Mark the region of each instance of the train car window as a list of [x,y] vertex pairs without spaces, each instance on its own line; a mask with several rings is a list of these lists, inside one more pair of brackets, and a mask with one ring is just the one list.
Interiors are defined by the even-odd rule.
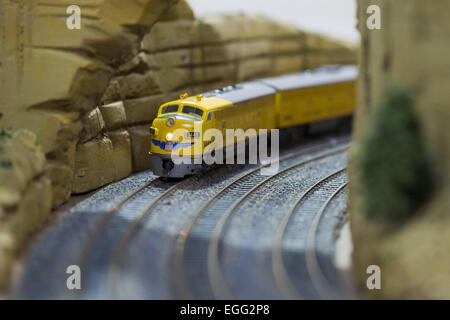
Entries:
[[217,116],[215,111],[214,114],[214,118],[217,119]]
[[176,105],[168,105],[164,107],[163,106],[161,113],[162,114],[173,113],[178,111],[178,107],[180,106]]
[[183,105],[182,113],[189,114],[189,115],[193,115],[201,117],[203,116],[203,110],[200,109],[195,107],[185,105],[184,107]]
[[213,113],[208,113],[207,122],[211,121],[211,114]]

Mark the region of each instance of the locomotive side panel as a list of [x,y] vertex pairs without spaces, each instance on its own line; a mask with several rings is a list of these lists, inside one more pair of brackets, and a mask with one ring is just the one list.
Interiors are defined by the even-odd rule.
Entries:
[[355,106],[355,81],[347,81],[345,82],[326,84],[318,86],[306,87],[278,92],[278,124],[279,128],[283,128],[325,120],[350,115],[353,113]]
[[[258,133],[260,129],[271,129],[276,128],[275,115],[275,94],[271,94],[266,96],[250,100],[237,103],[231,108],[228,108],[218,111],[217,122],[218,129],[222,131],[224,137],[226,137],[226,129],[242,129],[246,131],[249,129],[255,129],[256,133]],[[243,139],[235,139],[235,141],[226,141],[226,145],[228,146]]]

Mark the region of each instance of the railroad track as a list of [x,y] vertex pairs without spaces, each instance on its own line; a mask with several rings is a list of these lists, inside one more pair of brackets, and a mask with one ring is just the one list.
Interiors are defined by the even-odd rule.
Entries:
[[[141,193],[145,190],[159,185],[161,188],[166,189],[165,193],[174,188],[177,184],[161,184],[161,181],[156,177],[144,185],[140,187],[117,204],[113,209],[103,216],[93,231],[83,245],[81,252],[78,259],[78,264],[81,270],[87,270],[86,265],[89,252],[95,241],[98,237],[102,230],[106,227],[108,223],[119,211],[125,205],[134,199],[140,196]],[[82,298],[83,291],[75,291],[76,298]],[[150,207],[160,196],[155,195],[153,202],[150,202]],[[184,183],[188,183],[186,179]]]
[[[174,260],[174,283],[179,297],[187,298],[191,298],[195,296],[191,291],[187,284],[185,272],[184,255],[186,248],[186,241],[196,223],[200,225],[200,230],[195,232],[197,237],[201,232],[203,237],[210,238],[209,244],[197,242],[192,243],[193,248],[190,253],[190,259],[196,262],[192,269],[199,270],[203,270],[203,265],[207,265],[207,272],[212,292],[214,297],[222,299],[231,299],[233,296],[226,284],[226,280],[221,269],[219,261],[219,246],[221,237],[226,225],[241,204],[254,193],[263,186],[295,169],[331,156],[343,153],[347,150],[347,146],[309,158],[287,166],[274,175],[269,177],[264,177],[259,175],[255,175],[255,171],[249,172],[238,179],[224,189],[202,207],[187,226],[180,233],[177,242]],[[199,284],[198,288],[200,292],[205,290],[208,285],[203,281],[197,281]],[[205,292],[199,296],[202,298],[206,298],[211,295]],[[200,249],[207,246],[206,260],[204,253],[205,249]],[[279,162],[284,162],[291,159],[283,159]]]
[[110,269],[110,279],[111,291],[113,299],[119,297],[117,293],[118,291],[117,283],[116,279],[118,270],[122,261],[123,254],[126,249],[129,242],[138,227],[142,222],[144,218],[150,214],[158,202],[162,201],[171,195],[174,191],[187,184],[195,180],[195,176],[188,178],[179,183],[172,186],[165,191],[159,196],[151,201],[150,203],[143,211],[131,224],[126,231],[122,238],[120,242],[117,250],[114,254],[112,258]]
[[[209,205],[219,197],[227,196],[232,192],[232,196],[228,197],[230,201],[222,204],[222,209],[215,213],[222,215],[227,208],[233,204],[236,191],[240,193],[244,190],[251,188],[254,184],[268,178],[259,174],[261,167],[259,166],[246,171],[240,176],[221,191],[204,205],[202,207],[182,229],[178,234],[174,248],[174,270],[173,275],[176,297],[182,297],[184,298],[193,296],[190,292],[186,283],[182,260],[185,244],[193,225],[197,222],[200,216],[204,215]],[[129,246],[132,239],[145,219],[152,215],[153,211],[157,205],[172,195],[182,187],[194,182],[196,179],[200,179],[201,174],[186,179],[179,183],[171,187],[154,199],[151,202],[137,217],[129,226],[121,240],[119,245],[115,251],[108,272],[109,276],[108,283],[109,281],[110,295],[114,298],[119,298],[118,289],[118,275],[122,265],[124,254]],[[324,154],[332,154],[335,152],[342,152],[347,149],[347,145],[339,149],[339,151],[327,152],[325,151],[340,144],[334,140],[328,143],[315,145],[297,152],[290,153],[280,158],[280,165],[296,159],[302,156],[309,157],[311,154],[323,152],[319,159],[327,156]],[[308,163],[313,161],[314,157],[304,162]],[[244,184],[250,177],[249,184]]]
[[[53,259],[52,252],[48,252],[39,264],[51,263],[49,270],[61,270],[62,265],[78,264],[83,272],[83,290],[70,292],[65,289],[65,281],[60,284],[54,283],[46,294],[51,296],[59,292],[65,292],[64,296],[77,299],[96,298],[129,298],[121,292],[127,269],[134,261],[129,261],[132,248],[139,252],[143,252],[151,267],[157,259],[153,255],[156,251],[148,246],[162,245],[161,251],[170,254],[170,262],[166,261],[159,263],[164,270],[155,270],[155,277],[159,276],[158,272],[163,272],[166,280],[158,285],[168,286],[167,290],[152,297],[198,298],[227,297],[233,296],[226,284],[226,280],[219,261],[221,239],[228,223],[247,199],[262,187],[282,177],[287,173],[334,155],[344,153],[350,142],[348,136],[309,143],[282,155],[279,161],[280,171],[273,176],[262,176],[259,172],[261,166],[222,167],[189,177],[181,181],[165,181],[150,175],[142,175],[137,183],[130,179],[130,183],[121,184],[120,190],[129,185],[134,190],[129,193],[121,192],[122,200],[114,199],[114,205],[104,212],[101,208],[103,199],[113,199],[110,193],[81,206],[67,217],[49,238],[52,249],[62,253],[67,251],[59,245],[55,236],[63,240],[66,231],[71,230],[72,222],[85,233],[77,246],[67,245],[70,253],[57,256],[65,261],[58,262]],[[146,234],[150,232],[146,223],[157,221],[157,227],[161,226],[161,221],[167,213],[176,221],[166,238],[157,238],[157,243],[148,241]],[[193,284],[191,270],[200,262],[204,264],[199,269],[207,279],[204,283]],[[30,284],[38,266],[33,266],[27,276]],[[187,211],[176,213],[173,208],[190,205]],[[136,281],[144,280],[143,274],[132,274]],[[163,228],[156,231],[163,234],[168,231]],[[150,279],[146,284],[151,287],[155,284]],[[208,190],[204,195],[201,188],[206,186]],[[65,276],[61,271],[57,281]],[[41,252],[46,246],[44,242],[40,247]],[[39,281],[40,285],[47,283],[44,279]],[[109,192],[115,192],[114,184]],[[207,181],[212,181],[213,185],[209,186]],[[188,202],[188,197],[195,198]],[[203,241],[197,242],[199,236]],[[22,290],[27,288],[26,282]]]
[[324,217],[325,213],[330,207],[333,201],[336,201],[338,197],[344,193],[347,187],[348,183],[342,183],[339,187],[327,200],[320,209],[314,218],[314,220],[308,234],[306,249],[306,265],[314,285],[319,295],[323,299],[339,299],[344,297],[340,291],[329,281],[325,270],[323,270],[320,262],[316,244],[318,231],[320,224]]
[[[298,287],[288,273],[284,260],[283,240],[286,236],[286,232],[289,225],[294,216],[302,214],[301,207],[313,193],[318,190],[327,183],[342,176],[345,172],[346,168],[342,168],[321,179],[310,187],[307,191],[303,193],[285,216],[279,227],[272,251],[272,263],[273,273],[278,286],[282,293],[284,298],[289,299],[301,299],[306,297]],[[315,238],[320,220],[324,211],[328,206],[330,202],[346,185],[346,178],[338,184],[337,190],[332,195],[319,210],[315,215],[312,224],[309,228],[308,234],[307,245],[306,261],[308,276],[310,278],[319,294],[323,294],[322,298],[326,296],[323,289],[324,286],[333,289],[326,281],[318,262],[315,250]],[[307,295],[310,297],[311,293]]]

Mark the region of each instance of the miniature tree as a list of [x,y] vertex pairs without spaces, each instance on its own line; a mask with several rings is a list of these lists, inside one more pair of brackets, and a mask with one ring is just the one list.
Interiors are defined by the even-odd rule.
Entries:
[[388,223],[401,224],[416,212],[418,207],[426,200],[432,189],[432,181],[418,121],[414,109],[413,101],[408,91],[397,85],[390,85],[386,89],[378,106],[374,111],[372,123],[362,141],[358,161],[364,206],[364,214],[369,219]]

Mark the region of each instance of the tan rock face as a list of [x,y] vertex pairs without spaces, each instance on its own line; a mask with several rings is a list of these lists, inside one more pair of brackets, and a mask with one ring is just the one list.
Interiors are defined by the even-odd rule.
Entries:
[[[6,19],[0,28],[1,39],[0,96],[1,114],[0,127],[12,127],[14,131],[25,127],[35,132],[44,152],[52,162],[52,168],[64,168],[66,181],[53,181],[52,185],[65,190],[70,186],[75,154],[75,145],[82,130],[81,142],[94,138],[104,129],[100,120],[94,123],[92,117],[97,113],[91,113],[98,105],[117,67],[137,54],[139,47],[139,36],[133,32],[149,28],[175,1],[168,0],[149,0],[128,2],[113,0],[83,0],[76,3],[81,10],[80,23],[81,28],[77,30],[68,29],[67,19],[73,12],[66,13],[68,7],[74,3],[68,1],[19,1],[7,0],[2,2],[0,15]],[[60,204],[68,196],[55,202]],[[60,195],[69,193],[54,191]]]
[[[274,64],[274,60],[268,57],[258,57],[253,59],[244,60],[239,63],[237,68],[238,72],[237,77],[238,81],[240,82],[257,78],[261,78],[276,74],[277,74],[274,69],[275,65]],[[290,66],[286,69],[293,70],[292,67],[296,66]],[[301,70],[300,66],[297,70]],[[270,72],[267,70],[271,70]]]
[[91,111],[85,114],[82,120],[83,125],[83,129],[80,136],[79,141],[82,143],[92,139],[99,135],[105,128],[105,122],[102,113],[99,108],[96,108]]
[[[448,299],[450,295],[450,276],[447,255],[442,253],[448,249],[448,239],[450,235],[448,193],[450,182],[450,134],[447,128],[450,117],[448,85],[450,81],[448,57],[450,53],[449,37],[450,33],[450,25],[447,15],[450,5],[446,0],[426,3],[416,0],[378,1],[358,0],[359,29],[362,37],[362,45],[360,53],[360,73],[357,115],[355,123],[355,132],[354,159],[362,147],[363,138],[372,125],[380,101],[384,95],[386,84],[392,82],[403,87],[408,91],[413,102],[416,118],[419,123],[429,165],[434,175],[434,189],[428,200],[417,212],[414,218],[387,234],[384,228],[364,218],[364,207],[365,199],[359,191],[364,183],[356,166],[351,167],[351,202],[355,249],[355,264],[362,282],[366,280],[365,268],[367,264],[379,263],[383,271],[385,287],[374,297],[391,298],[441,298]],[[382,30],[366,29],[367,7],[373,4],[380,6],[382,17]]]
[[[124,177],[131,173],[130,138],[125,130],[111,132],[111,139],[104,135],[105,130],[115,129],[125,124],[123,107],[119,116],[105,110],[107,125],[97,107],[116,69],[138,53],[140,38],[138,34],[152,25],[175,1],[165,0],[124,1],[110,0],[81,0],[76,3],[81,9],[81,30],[69,30],[66,25],[67,9],[73,2],[64,0],[36,1],[4,0],[0,6],[0,114],[0,136],[8,140],[0,147],[8,152],[0,155],[0,288],[7,280],[12,260],[30,234],[44,222],[52,207],[56,207],[66,201],[73,191],[83,192]],[[96,167],[91,161],[97,159],[114,163],[113,169]],[[182,2],[170,16],[188,16]],[[84,172],[98,172],[90,180],[82,177]],[[71,188],[75,173],[77,177],[75,191]],[[78,153],[77,149],[85,150],[89,159],[83,158],[83,152]],[[26,133],[22,128],[28,128],[35,135]],[[79,140],[81,147],[76,147]]]
[[150,146],[150,142],[149,129],[151,124],[146,125],[131,127],[129,129],[131,141],[132,157],[133,167],[133,171],[136,172],[142,171],[150,169],[150,160],[149,156]]
[[72,193],[83,193],[94,189],[101,185],[107,184],[113,181],[115,176],[115,170],[113,164],[113,146],[111,141],[108,136],[104,135],[77,146],[77,151],[75,161],[75,170],[72,185]]
[[[113,69],[101,62],[92,60],[71,52],[48,49],[23,48],[21,70],[10,68],[6,65],[1,76],[6,86],[2,86],[2,105],[8,111],[22,111],[34,106],[42,108],[53,108],[57,106],[63,109],[81,110],[88,110],[95,106],[96,100],[107,85]],[[13,84],[21,84],[14,88],[7,88]],[[11,59],[11,64],[18,62]]]
[[46,221],[52,204],[52,192],[50,179],[44,171],[46,159],[37,143],[36,135],[30,131],[20,130],[15,132],[5,129],[0,129],[0,248],[0,289],[9,277],[11,258],[16,255],[18,251],[30,235]]
[[114,180],[118,180],[128,177],[132,172],[132,163],[131,144],[130,133],[126,130],[122,129],[116,131],[108,132],[108,135],[111,140],[113,147],[113,160],[112,164],[115,170]]
[[[52,208],[56,208],[64,203],[70,196],[72,192],[72,185],[67,183],[67,181],[72,181],[73,176],[74,164],[70,165],[63,163],[59,161],[52,160],[48,160],[45,169],[46,175],[50,178],[52,191]],[[75,146],[73,149],[73,157],[75,154]]]
[[159,17],[158,21],[163,21],[184,20],[193,20],[194,18],[194,13],[187,0],[178,0],[175,4],[166,11],[163,15]]
[[119,86],[119,95],[122,99],[126,99],[139,97],[157,94],[162,92],[158,80],[158,74],[154,71],[149,71],[143,74],[137,73],[133,73],[123,76],[118,77],[117,79]]
[[180,20],[178,21],[165,21],[157,23],[154,25],[149,33],[145,35],[141,44],[141,49],[145,52],[152,52],[178,48],[197,46],[201,44],[200,29],[201,25],[198,21],[184,20]]
[[158,110],[160,105],[164,103],[170,99],[168,95],[161,94],[159,95],[150,96],[139,98],[126,100],[123,102],[126,115],[127,122],[129,126],[136,125],[144,123],[150,123],[157,115]]
[[105,123],[106,130],[110,131],[119,129],[125,127],[127,123],[126,115],[124,105],[122,101],[117,102],[113,103],[101,106],[100,105],[100,110]]
[[75,160],[75,168],[72,185],[72,193],[82,193],[90,191],[114,181],[124,178],[131,174],[132,170],[131,153],[130,136],[127,130],[110,131],[84,143],[78,145]]
[[37,142],[42,148],[42,150],[45,154],[66,148],[68,143],[72,140],[76,140],[82,128],[81,122],[77,121],[80,113],[74,112],[50,111],[29,110],[31,111],[5,113],[0,121],[0,125],[4,128],[10,127],[13,131],[19,128],[27,128],[36,134]]
[[0,198],[1,200],[0,205],[6,208],[13,208],[19,205],[21,195],[25,192],[29,183],[43,172],[45,163],[45,158],[40,149],[36,144],[36,136],[30,131],[25,131],[21,130],[14,133],[10,130],[6,129],[1,129],[0,134]]

